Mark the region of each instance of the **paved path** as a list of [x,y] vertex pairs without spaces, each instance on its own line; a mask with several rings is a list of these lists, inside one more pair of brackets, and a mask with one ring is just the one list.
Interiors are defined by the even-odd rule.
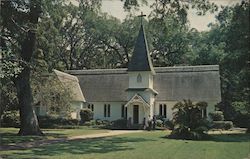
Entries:
[[41,146],[45,146],[51,144],[63,142],[66,142],[75,140],[79,140],[92,139],[108,137],[113,136],[125,134],[131,133],[135,133],[142,132],[141,130],[113,130],[105,133],[93,134],[92,134],[77,136],[70,137],[66,138],[62,138],[47,140],[49,139],[43,140],[41,140],[33,142],[18,143],[14,145],[5,145],[1,146],[0,144],[0,151],[9,150],[16,150],[32,148]]

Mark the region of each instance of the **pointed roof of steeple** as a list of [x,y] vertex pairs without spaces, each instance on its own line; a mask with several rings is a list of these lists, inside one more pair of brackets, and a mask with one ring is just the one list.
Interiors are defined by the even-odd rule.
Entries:
[[146,35],[145,34],[143,25],[141,23],[141,27],[138,35],[137,40],[135,45],[133,54],[128,66],[128,71],[151,71],[154,75],[155,73],[152,63],[151,58],[149,54],[148,47],[146,39]]

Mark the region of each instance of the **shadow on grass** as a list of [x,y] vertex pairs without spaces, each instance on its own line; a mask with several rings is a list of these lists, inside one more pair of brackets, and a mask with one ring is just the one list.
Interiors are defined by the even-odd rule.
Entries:
[[45,133],[45,136],[19,136],[18,134],[8,133],[0,133],[0,144],[3,145],[14,145],[18,143],[32,142],[35,141],[44,140],[50,138],[48,137],[57,138],[64,138],[68,137],[64,134],[54,133]]
[[[250,142],[250,134],[209,134],[205,139],[199,140],[186,140],[189,141],[206,141],[223,142]],[[167,135],[160,138],[162,138],[172,140],[184,140],[182,139],[177,139],[169,138],[169,135]]]
[[110,138],[86,139],[84,140],[78,139],[71,141],[67,141],[60,143],[44,146],[45,147],[34,148],[29,151],[20,152],[16,152],[12,153],[9,157],[13,157],[18,156],[21,158],[27,156],[56,156],[64,154],[80,154],[85,155],[83,154],[98,153],[107,153],[117,151],[125,151],[135,149],[131,146],[124,143],[136,143],[141,142],[154,141],[154,140],[142,138],[138,138],[118,137],[112,137]]
[[211,134],[209,135],[210,137],[209,141],[210,139],[210,141],[221,142],[250,142],[250,134]]

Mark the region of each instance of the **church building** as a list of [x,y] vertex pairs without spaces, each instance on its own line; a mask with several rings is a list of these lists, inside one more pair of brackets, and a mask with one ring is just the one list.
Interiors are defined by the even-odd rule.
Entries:
[[196,102],[204,101],[208,103],[208,107],[203,112],[203,116],[207,116],[209,112],[213,112],[215,108],[214,106],[221,101],[220,77],[219,72],[219,65],[185,66],[163,67],[153,67],[148,49],[147,42],[143,25],[141,25],[132,57],[127,68],[111,69],[76,70],[68,70],[67,73],[77,77],[84,97],[87,103],[87,106],[94,112],[94,119],[108,120],[111,121],[123,118],[130,119],[133,124],[142,124],[144,120],[148,120],[152,119],[154,115],[160,115],[171,120],[173,111],[172,108],[176,103],[185,99],[189,99],[195,103]]

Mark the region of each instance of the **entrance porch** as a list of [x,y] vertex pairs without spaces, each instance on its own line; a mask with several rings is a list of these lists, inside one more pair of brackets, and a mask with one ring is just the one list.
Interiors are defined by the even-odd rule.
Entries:
[[147,123],[150,118],[150,106],[140,95],[136,94],[127,102],[128,103],[124,106],[127,107],[127,119],[130,123],[134,125],[143,124]]

